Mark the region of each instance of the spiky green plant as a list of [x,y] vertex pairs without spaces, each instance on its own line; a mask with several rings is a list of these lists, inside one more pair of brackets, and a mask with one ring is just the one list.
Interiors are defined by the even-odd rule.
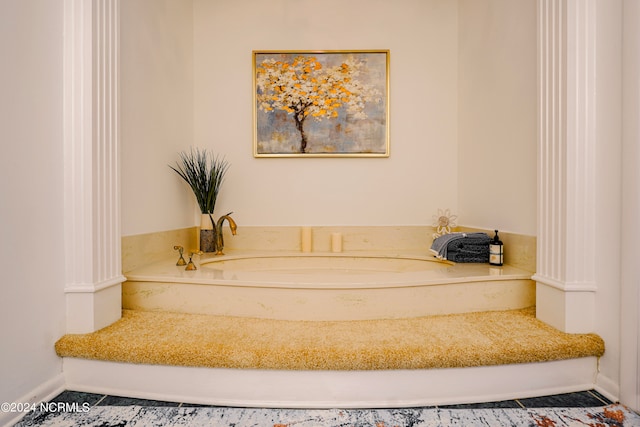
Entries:
[[169,165],[191,188],[195,196],[202,214],[213,214],[218,193],[229,165],[225,159],[213,154],[210,151],[191,148],[189,152],[184,151],[180,153],[180,161],[176,163],[176,167]]

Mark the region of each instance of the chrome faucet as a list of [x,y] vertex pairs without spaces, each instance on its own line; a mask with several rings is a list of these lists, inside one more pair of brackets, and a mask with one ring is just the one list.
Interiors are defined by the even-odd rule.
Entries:
[[227,220],[231,231],[232,235],[236,235],[237,225],[230,215],[234,212],[229,213],[221,216],[218,220],[215,226],[216,240],[216,251],[215,255],[224,255],[223,250],[224,246],[223,231],[222,227],[225,220]]

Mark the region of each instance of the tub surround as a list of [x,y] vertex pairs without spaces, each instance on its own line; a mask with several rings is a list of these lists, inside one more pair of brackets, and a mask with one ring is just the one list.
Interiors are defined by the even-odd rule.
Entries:
[[[504,264],[532,272],[536,272],[536,237],[526,235],[511,233],[505,231],[499,230],[499,234],[504,246]],[[481,229],[470,227],[459,227],[456,231],[465,232],[483,232],[487,234],[492,238],[494,234],[494,230]]]
[[165,311],[274,319],[323,321],[407,318],[431,315],[493,310],[518,309],[535,306],[535,287],[529,272],[508,266],[498,268],[485,264],[456,264],[437,260],[421,251],[377,252],[373,251],[327,252],[274,252],[237,250],[220,257],[208,254],[194,257],[199,270],[189,271],[175,265],[174,257],[127,272],[127,280],[123,285],[123,309]]
[[421,226],[279,226],[244,226],[240,223],[237,235],[229,238],[225,234],[225,248],[232,250],[273,251],[303,251],[302,231],[310,237],[309,252],[331,252],[332,235],[339,235],[341,239],[336,236],[336,241],[341,240],[342,251],[377,251],[393,249],[408,250],[428,250],[432,242],[433,227]]
[[[342,251],[377,251],[393,249],[428,253],[433,240],[434,227],[427,226],[245,226],[239,224],[237,235],[232,236],[228,229],[224,229],[225,248],[231,251],[276,251],[331,252],[332,233],[341,233]],[[198,247],[197,237],[198,227],[189,228],[122,237],[123,272],[127,272],[141,266],[165,259],[173,253],[173,246],[177,244],[185,247],[185,253]],[[536,237],[501,231],[500,235],[505,245],[505,264],[531,272],[535,272],[536,256]],[[460,226],[454,231],[484,232],[492,236],[494,231]]]
[[[198,231],[189,229],[123,238],[124,257],[131,256],[123,265],[134,267],[125,273],[128,280],[123,285],[123,308],[140,310],[164,310],[191,313],[297,320],[354,320],[409,317],[490,310],[520,309],[535,306],[535,284],[530,280],[532,272],[521,267],[531,267],[531,253],[535,253],[535,238],[504,233],[506,259],[520,266],[493,267],[487,264],[427,264],[435,261],[430,250],[435,229],[427,226],[366,226],[268,227],[239,227],[237,236],[225,236],[226,255],[221,257],[211,254],[195,255],[195,265],[223,259],[277,257],[296,258],[296,268],[304,267],[310,258],[320,256],[359,257],[361,261],[367,258],[403,258],[425,261],[425,271],[358,274],[334,274],[328,264],[324,270],[292,275],[237,270],[222,271],[205,267],[191,272],[175,266],[177,256],[172,246],[179,244],[188,252]],[[143,265],[142,258],[145,254],[149,261]]]
[[122,237],[121,241],[122,261],[122,270],[126,272],[171,256],[176,255],[176,261],[178,258],[177,252],[173,249],[173,245],[179,245],[183,247],[185,252],[185,256],[188,257],[189,251],[198,248],[197,235],[199,235],[198,228],[194,227]]

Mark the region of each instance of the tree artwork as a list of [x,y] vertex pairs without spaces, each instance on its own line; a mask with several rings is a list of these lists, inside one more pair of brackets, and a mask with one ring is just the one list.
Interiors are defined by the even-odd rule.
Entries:
[[[344,54],[330,56],[319,54],[282,54],[278,55],[267,55],[255,64],[256,108],[267,117],[274,114],[271,120],[276,121],[276,115],[281,118],[279,124],[283,124],[285,118],[292,121],[298,134],[296,151],[301,154],[309,152],[310,138],[306,124],[313,122],[334,121],[318,128],[316,142],[330,147],[332,138],[343,139],[342,145],[350,144],[357,137],[364,139],[366,144],[375,135],[377,140],[382,139],[378,136],[386,129],[386,109],[379,106],[383,103],[383,93],[386,83],[386,61],[382,72],[377,74],[377,86],[367,67],[367,58],[363,55]],[[273,125],[271,135],[285,139],[277,125]],[[357,121],[366,121],[366,124],[353,124]]]

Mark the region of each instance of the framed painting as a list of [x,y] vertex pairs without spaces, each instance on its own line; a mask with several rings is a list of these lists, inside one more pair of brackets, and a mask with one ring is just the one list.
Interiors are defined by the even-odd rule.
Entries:
[[254,157],[389,157],[389,50],[355,50],[351,51],[253,51],[254,108]]

